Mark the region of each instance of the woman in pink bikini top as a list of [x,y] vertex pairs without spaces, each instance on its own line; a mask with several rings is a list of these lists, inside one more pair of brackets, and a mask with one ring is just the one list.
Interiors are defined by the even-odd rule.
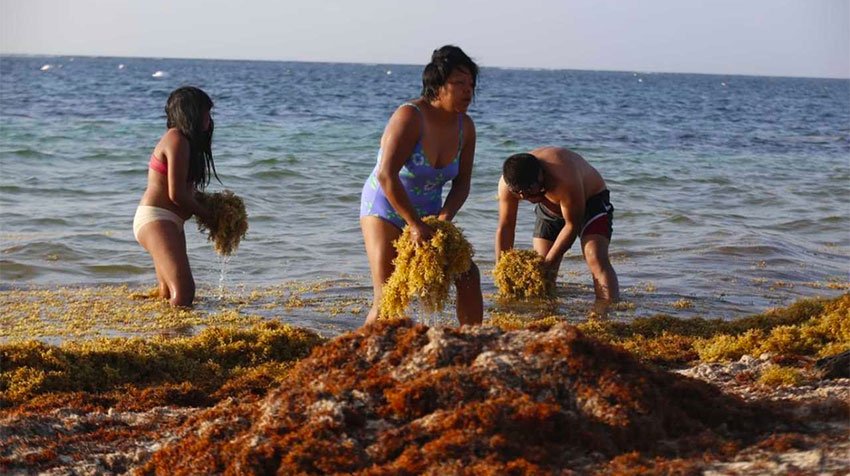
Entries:
[[160,297],[167,298],[174,306],[190,306],[194,298],[195,285],[189,264],[183,230],[183,222],[193,215],[208,217],[209,213],[195,198],[195,193],[204,189],[213,175],[217,178],[211,151],[213,123],[210,113],[214,103],[205,92],[196,87],[183,87],[171,92],[165,109],[168,129],[155,148],[148,164],[148,185],[135,213],[133,225],[134,235],[139,243],[151,254],[156,271]]

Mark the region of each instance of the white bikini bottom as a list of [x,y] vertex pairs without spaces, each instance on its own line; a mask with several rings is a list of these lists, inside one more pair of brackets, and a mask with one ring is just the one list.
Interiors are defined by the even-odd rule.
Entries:
[[151,222],[161,220],[171,221],[176,224],[182,233],[185,220],[184,220],[172,211],[160,207],[139,205],[134,216],[133,227],[134,236],[138,242],[139,238],[138,233],[143,226]]

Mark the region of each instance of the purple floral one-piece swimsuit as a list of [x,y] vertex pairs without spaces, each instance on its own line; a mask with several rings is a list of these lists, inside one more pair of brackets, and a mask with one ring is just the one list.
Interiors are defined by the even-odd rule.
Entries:
[[[442,188],[445,183],[455,178],[458,174],[463,133],[462,126],[462,115],[458,115],[460,138],[457,155],[451,163],[442,168],[434,168],[429,162],[424,154],[421,135],[413,152],[399,172],[399,177],[409,197],[415,211],[421,217],[438,214],[442,207]],[[400,229],[406,225],[405,221],[390,204],[377,179],[377,175],[383,153],[379,149],[376,165],[366,181],[362,190],[361,199],[360,217],[369,216],[376,216],[388,221]],[[422,115],[417,105],[410,103],[401,105],[413,107]]]

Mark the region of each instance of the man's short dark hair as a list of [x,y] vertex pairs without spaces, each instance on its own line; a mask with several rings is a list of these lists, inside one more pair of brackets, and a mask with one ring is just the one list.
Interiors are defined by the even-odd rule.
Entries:
[[538,182],[541,167],[539,161],[534,155],[527,153],[519,153],[511,156],[506,159],[503,165],[503,178],[508,186],[516,190],[526,190]]

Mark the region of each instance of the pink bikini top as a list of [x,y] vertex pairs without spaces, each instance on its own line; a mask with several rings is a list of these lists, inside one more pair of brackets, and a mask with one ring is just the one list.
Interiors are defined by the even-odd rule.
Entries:
[[149,163],[149,168],[163,175],[167,175],[167,166],[166,162],[159,159],[152,153]]

